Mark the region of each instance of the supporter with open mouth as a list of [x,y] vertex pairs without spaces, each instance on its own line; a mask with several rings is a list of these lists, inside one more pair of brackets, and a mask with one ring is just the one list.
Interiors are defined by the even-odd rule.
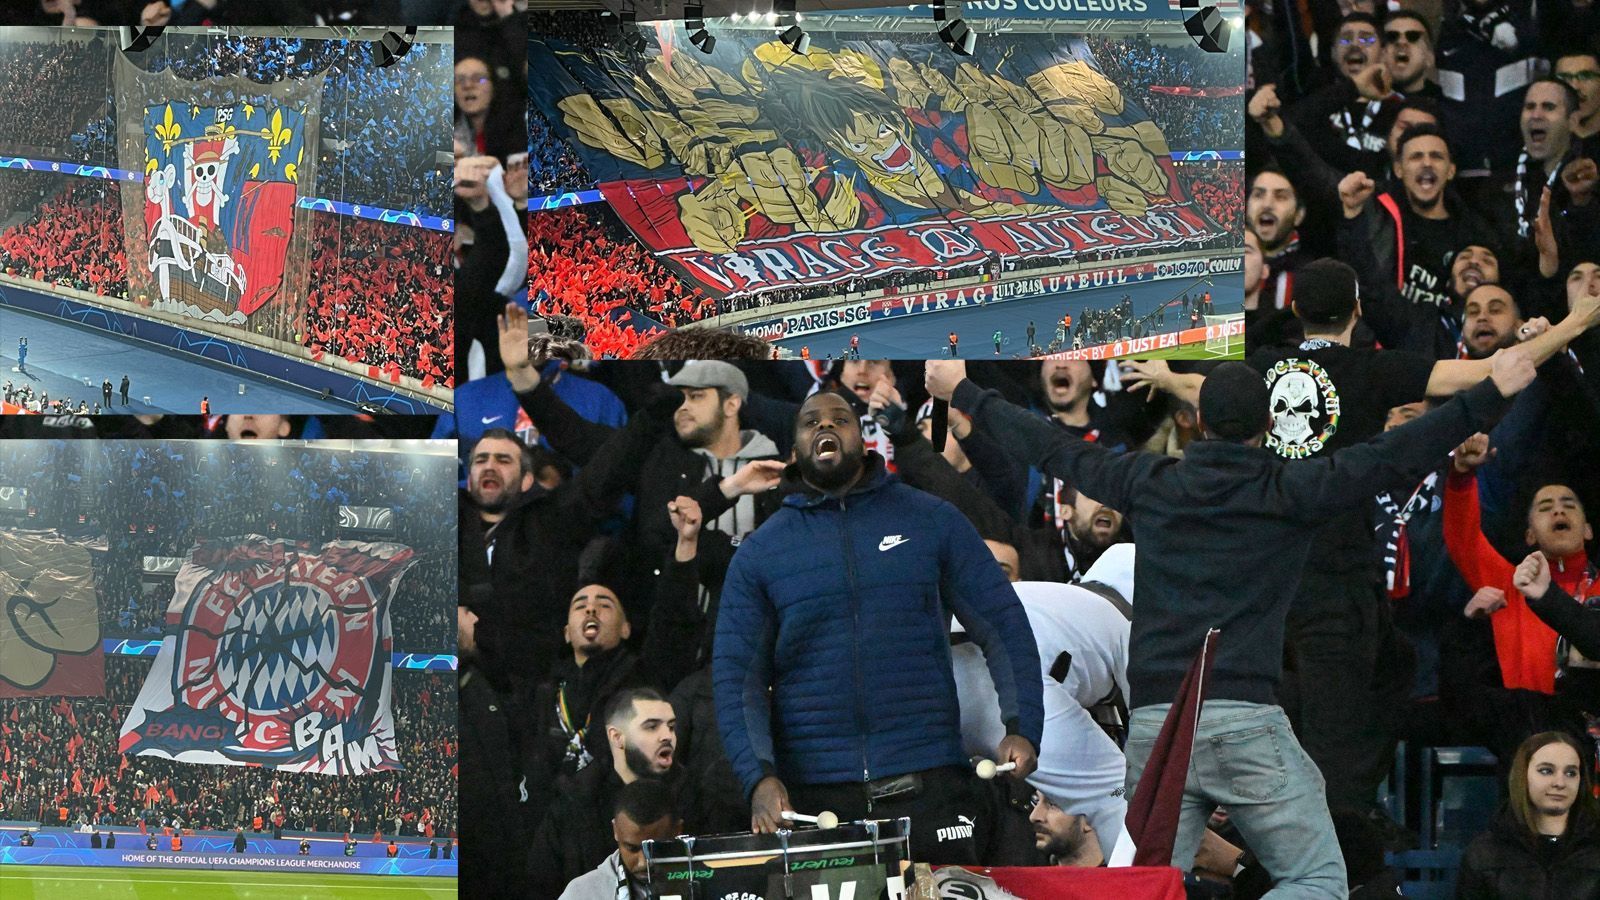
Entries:
[[1438,84],[1429,81],[1426,77],[1434,62],[1434,52],[1431,34],[1425,20],[1415,13],[1400,11],[1390,14],[1384,22],[1382,40],[1382,60],[1393,89],[1407,96],[1422,96],[1437,99],[1444,95]]

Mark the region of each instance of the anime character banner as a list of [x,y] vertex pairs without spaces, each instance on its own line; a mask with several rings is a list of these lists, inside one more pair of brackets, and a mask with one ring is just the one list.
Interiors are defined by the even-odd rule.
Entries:
[[709,56],[692,48],[680,23],[660,23],[638,57],[611,50],[595,52],[537,36],[531,41],[529,86],[534,101],[597,177],[602,194],[642,243],[709,294],[724,296],[788,287],[834,283],[895,270],[965,266],[996,258],[1064,257],[1129,248],[1196,248],[1219,233],[1178,185],[1162,129],[1104,75],[1083,40],[1051,33],[987,36],[972,59],[954,55],[933,35],[859,41],[847,33],[813,32],[810,52],[801,55],[756,31],[723,30]]
[[391,713],[392,645],[388,608],[401,578],[414,561],[413,550],[399,544],[335,541],[321,546],[253,537],[201,543],[192,550],[177,575],[161,650],[121,729],[120,752],[201,764],[256,765],[289,771],[345,775],[400,768]]
[[295,211],[299,196],[308,195],[310,170],[316,158],[315,107],[319,100],[300,82],[287,81],[267,86],[232,78],[190,82],[170,73],[147,74],[123,63],[120,94],[121,116],[140,122],[138,135],[123,135],[124,162],[143,175],[142,227],[127,227],[130,297],[150,308],[215,323],[244,327],[259,311],[271,314],[293,294],[290,261],[306,255],[306,236],[297,235]]

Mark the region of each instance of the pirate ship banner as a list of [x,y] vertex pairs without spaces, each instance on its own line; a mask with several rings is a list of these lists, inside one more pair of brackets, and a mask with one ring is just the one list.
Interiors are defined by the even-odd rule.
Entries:
[[161,649],[121,729],[120,752],[201,764],[256,765],[289,771],[344,775],[400,768],[391,713],[392,644],[388,609],[401,578],[414,561],[413,550],[398,544],[338,541],[319,546],[253,536],[202,543],[193,549],[177,575]]
[[971,266],[994,258],[1071,257],[1086,251],[1195,247],[1221,231],[1190,200],[1174,175],[1168,143],[1157,124],[1102,73],[1085,42],[1055,34],[991,35],[970,60],[954,55],[933,36],[904,35],[898,41],[853,39],[846,33],[815,33],[806,56],[753,32],[721,31],[709,56],[692,48],[680,24],[660,23],[640,56],[584,49],[539,36],[531,40],[529,86],[535,102],[598,178],[602,194],[642,243],[711,295],[725,296],[793,286],[837,283],[894,270]]
[[141,305],[177,315],[241,327],[284,339],[283,327],[267,327],[296,318],[293,299],[304,295],[308,238],[295,216],[298,197],[310,194],[317,154],[315,133],[322,77],[263,85],[239,77],[186,81],[169,72],[149,74],[118,58],[118,93],[123,121],[138,121],[139,130],[124,129],[119,143],[122,165],[143,174],[143,197],[124,192],[130,296]]

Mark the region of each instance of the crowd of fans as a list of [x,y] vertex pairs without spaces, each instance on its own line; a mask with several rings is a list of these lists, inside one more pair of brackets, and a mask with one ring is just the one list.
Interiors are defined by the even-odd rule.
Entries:
[[471,8],[462,12],[457,24],[457,49],[454,72],[455,174],[455,312],[456,316],[455,367],[458,382],[499,368],[494,323],[498,311],[511,300],[526,304],[529,255],[527,215],[530,192],[544,163],[538,148],[530,146],[527,94],[527,35],[525,14],[506,4],[474,0]]
[[[984,275],[1007,275],[1063,265],[1061,258],[1001,258],[996,253],[964,265],[932,270],[890,272],[817,287],[776,289],[721,298],[707,296],[650,253],[605,204],[588,204],[538,212],[529,217],[530,253],[530,296],[537,314],[562,320],[562,328],[575,331],[598,358],[627,358],[657,335],[661,326],[672,328],[717,315],[780,308],[807,300],[870,291],[884,291],[891,294],[935,290],[950,279]],[[1236,227],[1244,203],[1237,195],[1242,177],[1237,164],[1216,163],[1185,166],[1181,171],[1197,203],[1219,226],[1218,234],[1196,249],[1224,249],[1234,242],[1229,227]],[[1084,251],[1071,260],[1080,265],[1129,260],[1170,252],[1166,247]]]
[[596,181],[588,172],[583,162],[571,146],[557,136],[546,119],[537,109],[529,107],[530,196],[537,197],[595,188]]
[[[1354,4],[1349,14],[1289,24],[1280,17],[1261,18],[1262,42],[1250,55],[1253,91],[1247,106],[1248,229],[1265,260],[1267,283],[1250,334],[1254,343],[1275,337],[1292,299],[1292,274],[1301,264],[1327,256],[1351,262],[1361,279],[1366,325],[1383,345],[1441,356],[1482,355],[1506,334],[1485,332],[1480,343],[1466,317],[1469,290],[1492,281],[1513,298],[1516,318],[1557,320],[1566,310],[1560,278],[1600,257],[1594,185],[1600,135],[1600,73],[1594,11],[1504,2],[1473,2],[1438,17]],[[1477,74],[1497,69],[1523,73],[1515,79],[1485,80]]]
[[[378,369],[388,380],[403,375],[418,379],[424,388],[453,386],[454,310],[450,294],[450,237],[442,232],[314,212],[306,322],[300,338],[314,361],[326,354]],[[5,180],[23,192],[62,189],[41,202],[29,219],[0,232],[0,271],[105,296],[124,298],[128,292],[125,250],[122,238],[122,206],[115,183],[30,173],[7,173]],[[69,408],[95,403],[92,399],[68,402]]]
[[0,94],[6,101],[0,104],[0,152],[27,155],[63,152],[69,144],[69,136],[93,113],[105,103],[109,57],[106,42],[98,38],[88,42],[0,41]]
[[[1348,518],[1328,509],[1288,617],[1282,700],[1298,740],[1321,771],[1351,889],[1392,877],[1375,848],[1404,851],[1431,834],[1429,877],[1459,884],[1457,896],[1510,898],[1600,891],[1589,867],[1598,853],[1593,805],[1597,734],[1592,656],[1596,638],[1591,518],[1600,490],[1590,459],[1600,447],[1600,342],[1593,331],[1600,288],[1600,247],[1595,188],[1600,178],[1600,19],[1589,6],[1470,0],[1437,14],[1358,3],[1271,6],[1251,17],[1243,209],[1234,169],[1219,163],[1188,189],[1219,225],[1244,219],[1248,364],[1268,382],[1266,448],[1285,458],[1320,458],[1386,431],[1397,447],[1404,422],[1448,422],[1447,402],[1498,367],[1527,362],[1531,385],[1453,451],[1390,481]],[[1415,806],[1416,794],[1379,808],[1376,787],[1393,765],[1411,768],[1435,746],[1487,747],[1502,777],[1500,794],[1459,811]],[[1202,376],[1144,362],[1122,368],[1122,390],[1154,388],[1177,404],[1161,445],[1174,452],[1200,435],[1191,410]],[[1547,777],[1560,779],[1550,817],[1534,809]],[[1123,74],[1149,84],[1179,83],[1141,73],[1135,65]],[[1142,538],[1138,511],[1124,510]]]
[[1240,149],[1243,139],[1240,114],[1241,97],[1236,94],[1224,96],[1193,96],[1160,91],[1151,88],[1207,89],[1214,90],[1240,85],[1240,51],[1235,43],[1233,53],[1206,53],[1182,38],[1172,39],[1172,43],[1156,43],[1145,35],[1090,35],[1085,38],[1102,71],[1153,118],[1174,150],[1207,150]]
[[[1110,857],[1127,807],[1095,800],[1132,795],[1174,692],[1213,624],[1220,624],[1210,695],[1200,721],[1175,864],[1208,881],[1207,847],[1221,839],[1232,897],[1260,897],[1269,887],[1392,893],[1408,864],[1385,853],[1417,847],[1423,820],[1453,822],[1438,806],[1380,795],[1402,739],[1411,747],[1483,745],[1499,760],[1507,812],[1439,831],[1445,852],[1424,863],[1470,882],[1500,882],[1492,897],[1579,896],[1595,888],[1593,656],[1599,640],[1589,519],[1600,485],[1589,461],[1600,448],[1600,266],[1577,262],[1549,322],[1513,320],[1494,355],[1465,359],[1358,347],[1370,290],[1342,261],[1305,264],[1294,278],[1301,331],[1287,343],[1258,346],[1245,363],[931,362],[596,362],[553,383],[510,315],[501,346],[512,394],[484,416],[527,417],[538,445],[492,430],[473,441],[461,516],[462,745],[472,750],[461,789],[478,852],[500,865],[462,868],[494,892],[545,897],[606,862],[630,824],[692,835],[779,828],[778,809],[862,815],[855,803],[909,771],[961,765],[962,758],[899,751],[955,724],[947,714],[906,712],[949,680],[912,675],[929,651],[917,618],[940,637],[952,611],[978,643],[1017,638],[1021,625],[974,627],[972,600],[949,580],[950,530],[927,523],[956,509],[974,547],[1017,585],[1043,668],[1111,656],[1126,708],[1094,711],[1109,690],[1080,699],[1082,726],[1049,714],[1028,783],[975,783],[976,849],[912,841],[919,860],[987,865],[1096,864]],[[1007,691],[967,693],[954,640],[963,755],[1027,760]],[[1046,621],[1075,589],[1106,584],[1129,543],[1140,564],[1115,593],[1134,600],[1116,628],[1068,640]],[[952,397],[949,444],[933,448],[929,396]],[[1127,302],[1081,327],[1102,337],[1130,333]],[[950,505],[893,497],[883,472]],[[900,716],[851,718],[861,691]],[[1166,316],[1206,314],[1204,286]],[[916,801],[926,823],[951,811],[936,795]],[[599,411],[621,400],[627,425],[599,425]],[[1221,487],[1236,478],[1271,480],[1261,492]],[[657,784],[672,800],[650,805],[638,783]],[[1246,288],[1260,291],[1260,267],[1247,261]],[[1256,816],[1293,816],[1296,831],[1272,825]],[[1032,810],[1033,830],[1004,828]],[[903,610],[884,624],[870,611]],[[1272,746],[1243,745],[1272,732]]]
[[572,316],[586,323],[589,346],[596,356],[625,357],[650,338],[648,332],[617,321],[616,313],[634,309],[660,324],[674,327],[709,315],[715,308],[715,300],[704,296],[656,259],[645,246],[631,236],[609,207],[592,204],[540,212],[529,217],[529,290],[537,313]]
[[0,700],[0,772],[6,776],[0,790],[0,812],[5,818],[66,827],[144,826],[147,832],[251,829],[258,816],[267,832],[281,819],[281,829],[339,834],[447,837],[455,835],[458,815],[454,771],[458,747],[455,696],[447,674],[395,672],[392,703],[398,752],[405,769],[348,777],[285,773],[257,767],[205,766],[146,757],[126,757],[118,752],[118,732],[151,668],[150,658],[110,656],[105,659],[106,697]]
[[1237,163],[1225,162],[1199,162],[1185,164],[1178,169],[1182,181],[1187,185],[1190,195],[1222,232],[1230,235],[1239,234],[1245,206],[1243,166]]
[[314,358],[325,352],[359,364],[379,367],[387,378],[399,373],[419,379],[424,387],[453,386],[454,320],[449,283],[449,236],[439,232],[360,219],[319,214],[315,216],[305,344]]
[[[826,286],[778,289],[725,298],[709,298],[645,251],[609,209],[595,203],[585,207],[544,211],[531,218],[530,296],[538,315],[563,318],[563,330],[577,322],[596,357],[626,358],[662,331],[715,315],[781,307],[798,302],[859,291],[932,289],[949,278],[992,271],[995,263],[987,258],[959,268],[917,272],[896,272]],[[1113,80],[1126,79],[1124,90],[1141,103],[1151,96],[1150,87],[1237,83],[1237,54],[1222,60],[1201,52],[1190,43],[1156,44],[1143,36],[1089,38],[1100,59],[1113,58],[1106,71]],[[1169,105],[1154,115],[1173,146],[1200,149],[1236,148],[1241,145],[1237,97],[1203,98],[1162,95],[1152,103]],[[585,189],[594,183],[574,150],[536,110],[530,112],[531,177],[533,194]],[[627,51],[626,29],[614,16],[586,13],[560,14],[534,13],[529,22],[533,34],[587,47]],[[1238,219],[1228,200],[1229,178],[1198,170],[1187,175],[1198,187],[1202,207],[1218,217],[1220,238],[1202,249],[1227,246]],[[1003,260],[1005,273],[1061,264],[1059,259]],[[852,41],[904,41],[905,33],[849,32]],[[584,250],[586,246],[612,251],[609,256]],[[1079,254],[1076,260],[1092,262],[1096,254]],[[1119,259],[1139,254],[1122,250]]]
[[30,173],[7,173],[4,182],[28,193],[60,186],[60,192],[48,196],[26,220],[5,229],[0,235],[0,270],[35,280],[104,296],[125,297],[128,291],[125,249],[121,236],[121,205],[118,186],[113,182]]

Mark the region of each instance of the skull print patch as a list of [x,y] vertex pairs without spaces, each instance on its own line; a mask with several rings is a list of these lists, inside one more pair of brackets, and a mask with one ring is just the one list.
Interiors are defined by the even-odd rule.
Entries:
[[1270,393],[1269,403],[1272,422],[1265,441],[1266,446],[1286,458],[1299,459],[1311,456],[1321,451],[1337,431],[1340,415],[1340,399],[1327,372],[1314,361],[1299,359],[1284,359],[1272,366],[1264,376]]

